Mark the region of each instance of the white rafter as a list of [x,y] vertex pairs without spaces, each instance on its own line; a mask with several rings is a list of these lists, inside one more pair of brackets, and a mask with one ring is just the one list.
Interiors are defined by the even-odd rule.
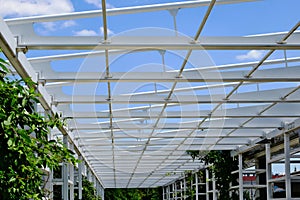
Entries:
[[[67,134],[74,143],[78,152],[83,156],[95,174],[105,187],[155,187],[167,184],[177,179],[184,171],[197,169],[202,165],[199,161],[193,162],[185,150],[233,150],[243,152],[254,146],[263,138],[279,135],[279,129],[287,123],[293,122],[299,127],[300,91],[300,57],[283,58],[268,60],[275,50],[300,50],[300,33],[298,29],[300,22],[285,32],[240,36],[200,36],[212,10],[215,5],[249,2],[254,0],[211,0],[189,1],[129,7],[106,9],[106,1],[102,0],[103,10],[88,11],[44,16],[36,16],[4,20],[0,19],[0,47],[13,67],[12,73],[17,73],[23,78],[31,78],[37,85],[36,89],[40,96],[41,106],[45,109],[62,115],[67,121],[67,127],[61,127],[62,134]],[[108,36],[108,17],[140,13],[193,8],[207,5],[207,11],[202,19],[194,20],[193,25],[200,20],[199,28],[194,37],[179,35],[143,35],[129,36],[124,35]],[[113,56],[132,55],[142,52],[158,52],[162,57],[162,66],[166,65],[163,50],[183,50],[186,54],[173,70],[159,71],[151,71],[155,66],[149,65],[149,70],[125,72],[120,62],[117,67],[109,63]],[[99,17],[103,25],[103,36],[39,36],[34,31],[33,23],[53,22],[61,20],[71,20]],[[194,50],[270,50],[258,61],[220,65],[201,65],[190,68],[186,67]],[[57,61],[68,62],[89,57],[104,59],[100,70],[99,63],[89,63],[89,72],[69,70],[68,66],[60,66],[60,72],[54,70],[52,64]],[[27,58],[24,53],[34,50],[89,50],[81,53],[73,53]],[[154,88],[146,91],[115,91],[118,83],[125,89],[131,84],[145,84],[152,84]],[[169,86],[164,89],[155,87],[158,82]],[[167,176],[171,171],[175,174]],[[70,91],[66,92],[68,86]]]

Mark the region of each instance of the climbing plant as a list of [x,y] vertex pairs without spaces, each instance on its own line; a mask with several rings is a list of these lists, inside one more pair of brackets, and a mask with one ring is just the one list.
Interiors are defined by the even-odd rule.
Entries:
[[12,78],[7,78],[4,74],[8,72],[5,61],[0,58],[0,149],[0,200],[26,200],[30,199],[39,200],[45,196],[44,183],[42,179],[46,167],[51,169],[58,167],[60,162],[71,162],[75,164],[76,160],[72,153],[58,140],[48,140],[49,130],[55,127],[59,127],[63,125],[58,115],[52,116],[43,116],[36,112],[34,108],[39,99],[35,91],[35,84],[29,80],[19,80]]
[[131,188],[127,189],[123,188],[117,188],[115,189],[106,189],[105,192],[105,200],[160,200],[162,195],[160,189],[158,188]]
[[103,199],[101,197],[96,195],[96,190],[93,184],[94,183],[89,182],[87,178],[84,177],[82,181],[82,199],[87,200],[99,200]]
[[201,152],[197,151],[187,151],[188,154],[194,159],[198,159],[205,163],[206,165],[211,164],[212,164],[211,168],[210,168],[215,177],[216,183],[216,188],[218,192],[219,199],[226,200],[231,200],[238,199],[238,197],[236,193],[232,192],[231,196],[230,194],[230,184],[231,184],[235,185],[236,179],[236,177],[232,176],[231,172],[238,169],[238,162],[237,158],[233,157],[231,157],[230,152],[231,151],[210,151],[202,155],[201,156]]

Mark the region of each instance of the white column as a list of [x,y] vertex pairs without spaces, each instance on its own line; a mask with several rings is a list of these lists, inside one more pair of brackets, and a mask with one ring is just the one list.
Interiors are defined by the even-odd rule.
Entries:
[[266,161],[266,177],[267,193],[267,199],[269,199],[273,198],[272,191],[272,183],[269,182],[269,181],[272,177],[272,172],[270,161],[271,159],[270,144],[265,144]]
[[184,181],[180,180],[180,200],[184,199],[183,198],[183,182]]
[[[68,163],[63,163],[63,185],[62,190],[63,200],[68,200],[68,176],[69,172],[68,167]],[[68,148],[68,136],[64,135],[63,137],[63,141],[64,145]]]
[[78,165],[78,196],[79,200],[82,200],[82,169],[84,164],[82,160],[82,158],[80,155],[79,160],[81,160],[81,161]]
[[217,200],[217,194],[216,185],[215,176],[213,172],[212,177],[213,183],[212,181],[213,185],[213,200]]
[[183,182],[184,190],[184,194],[183,199],[185,200],[186,198],[186,180],[184,176]]
[[209,178],[209,172],[208,168],[205,169],[206,175],[206,200],[209,200],[209,180],[210,176]]
[[177,200],[177,184],[178,183],[174,182],[174,192],[173,190],[174,194],[174,199]]
[[195,187],[195,193],[196,197],[195,200],[198,200],[198,192],[199,194],[198,187],[198,175],[196,171],[195,176],[195,185],[196,189]]
[[170,200],[170,185],[168,185],[167,188],[167,200]]
[[284,144],[285,162],[285,175],[286,193],[286,199],[291,199],[291,184],[290,167],[290,138],[289,133],[284,133]]
[[49,180],[49,191],[51,191],[49,197],[51,199],[53,199],[53,189],[54,191],[53,186],[53,170],[50,170],[49,174],[50,172],[49,177],[50,175]]
[[243,158],[241,152],[238,156],[239,160],[239,199],[242,200],[243,200]]
[[[71,182],[71,184],[69,186],[69,200],[74,200],[74,165],[72,164],[68,164],[69,168],[69,178]],[[75,145],[71,144],[69,145],[69,149],[73,151],[74,150],[74,146]]]
[[175,198],[175,187],[173,182],[172,187],[172,199],[174,200]]

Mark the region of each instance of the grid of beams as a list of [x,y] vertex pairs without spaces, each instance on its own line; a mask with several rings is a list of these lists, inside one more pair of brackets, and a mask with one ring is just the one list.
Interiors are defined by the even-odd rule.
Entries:
[[[165,185],[180,177],[183,172],[201,167],[201,163],[192,161],[185,150],[235,150],[247,147],[283,125],[299,118],[300,98],[299,84],[300,80],[300,58],[268,59],[277,50],[300,50],[300,34],[297,30],[300,23],[283,33],[274,33],[261,35],[225,37],[200,37],[214,5],[247,2],[247,0],[205,0],[122,8],[106,9],[105,0],[102,1],[103,10],[48,16],[31,17],[1,21],[1,47],[14,68],[11,73],[18,73],[22,78],[29,77],[38,84],[37,89],[42,96],[41,106],[55,113],[61,113],[68,123],[68,127],[62,131],[69,135],[78,149],[105,187],[153,187]],[[119,15],[166,10],[195,8],[193,7],[208,6],[194,37],[178,35],[162,36],[108,36],[107,16]],[[34,32],[33,23],[48,22],[64,20],[88,18],[101,17],[104,30],[103,36],[87,37],[38,36]],[[206,50],[246,50],[244,49],[268,50],[262,59],[256,62],[238,63],[216,66],[211,65],[203,66],[196,64],[192,59],[194,53]],[[112,62],[118,57],[153,52],[161,54],[162,62],[157,69],[157,64],[150,64],[135,71],[135,65],[124,71],[122,63]],[[26,58],[24,52],[28,50],[67,50],[65,49],[90,50],[87,52]],[[180,62],[166,70],[165,54],[178,50],[183,51]],[[63,70],[55,70],[54,63],[60,61],[69,61],[73,64],[77,58],[82,62],[80,67],[62,66]],[[187,66],[191,63],[195,64],[193,68]]]

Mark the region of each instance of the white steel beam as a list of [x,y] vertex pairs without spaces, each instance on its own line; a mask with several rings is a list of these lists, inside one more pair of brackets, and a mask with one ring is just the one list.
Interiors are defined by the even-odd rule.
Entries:
[[[199,41],[195,41],[191,38],[184,36],[139,36],[116,36],[109,38],[109,42],[104,42],[103,37],[93,36],[88,36],[84,37],[76,36],[69,37],[59,36],[55,37],[47,36],[35,36],[31,33],[27,35],[25,33],[19,40],[18,47],[25,47],[29,49],[50,50],[48,49],[67,50],[71,49],[84,50],[158,50],[254,50],[252,49],[261,50],[277,50],[281,49],[292,50],[300,50],[300,45],[299,41],[300,33],[295,33],[283,44],[278,42],[283,35],[269,36],[264,36],[242,37],[238,36],[226,37],[201,37]],[[15,31],[15,34],[22,34]]]
[[[259,115],[257,113],[267,107],[267,105],[253,106],[240,107],[225,109],[218,110],[211,115],[211,110],[205,110],[199,109],[199,111],[189,111],[185,110],[179,111],[165,111],[161,117],[162,118],[201,118],[205,117],[218,118],[225,118],[223,117],[232,118],[240,118],[238,117],[246,118],[253,117],[264,118],[275,117],[273,118],[288,117],[300,117],[300,114],[296,111],[300,109],[300,103],[293,103],[289,104],[281,103],[274,108]],[[126,111],[113,111],[113,118],[128,118],[130,119],[135,118],[140,118],[147,119],[154,118],[158,117],[158,111],[152,111],[150,108],[149,110],[133,111],[130,110]],[[109,118],[109,112],[105,111],[101,112],[81,112],[73,111],[69,110],[62,110],[64,118]]]
[[[300,118],[297,118],[297,119],[291,122],[285,123],[281,123],[283,124],[279,127],[275,129],[270,131],[267,134],[266,133],[264,138],[273,138],[283,134],[283,131],[281,130],[286,130],[284,131],[289,132],[294,130],[299,129],[300,125]],[[257,143],[263,139],[261,138],[257,138],[257,139],[253,141],[252,145],[239,147],[236,151],[237,153],[241,153],[249,151],[249,150],[258,145]]]
[[[75,53],[59,55],[44,56],[40,57],[36,57],[28,58],[28,61],[33,64],[39,63],[43,63],[43,68],[47,67],[44,65],[49,62],[63,60],[69,60],[79,58],[93,57],[100,56],[98,57],[105,56],[105,52],[103,51],[91,51],[89,52]],[[246,62],[244,63],[235,63],[222,65],[212,66],[204,66],[204,67],[184,69],[184,71],[201,71],[216,70],[220,70],[235,69],[242,68],[251,67],[259,63],[257,62]],[[263,65],[271,65],[287,63],[300,62],[300,57],[289,57],[291,58],[278,59],[274,59],[265,61]],[[125,51],[121,51],[117,50],[115,51],[111,51],[110,50],[109,55],[134,53],[136,51],[129,51],[131,52]],[[178,70],[173,70],[176,71]]]
[[[145,12],[151,12],[176,9],[189,8],[204,6],[208,6],[211,0],[199,0],[197,1],[176,2],[172,3],[156,4],[128,7],[107,9],[106,13],[108,17],[109,16],[119,15],[130,14]],[[39,16],[26,17],[11,19],[7,19],[6,22],[10,25],[15,25],[29,23],[44,22],[48,22],[62,20],[71,20],[85,18],[101,17],[103,15],[102,10],[96,10],[92,11],[88,11],[69,13],[49,15]],[[216,4],[232,4],[236,3],[245,2],[258,1],[256,0],[219,0]]]
[[[265,136],[265,132],[258,128],[256,129],[246,129],[242,130],[238,129],[229,135],[227,134],[231,131],[229,130],[220,130],[216,129],[202,130],[196,131],[192,136],[192,138],[196,138],[223,137],[258,137]],[[182,138],[189,137],[190,130],[170,130],[166,131],[163,131],[155,133],[156,134],[151,137],[156,138]],[[98,138],[109,138],[108,131],[106,131],[106,133],[102,130],[100,131],[96,131],[91,133],[89,132],[81,131],[77,131],[75,139],[81,139],[79,138],[85,139],[85,138],[89,139]],[[131,135],[133,139],[134,138],[145,138],[149,137],[149,134],[143,134],[136,131],[131,132],[127,131],[124,133],[123,131],[117,132],[119,131],[115,131],[115,137],[118,138],[128,138],[128,135]]]
[[[156,130],[163,129],[194,129],[198,130],[213,129],[255,129],[259,128],[264,129],[268,129],[277,128],[281,126],[281,120],[271,118],[262,120],[258,119],[243,126],[240,126],[243,122],[248,120],[248,118],[240,118],[236,119],[228,119],[214,120],[205,122],[200,126],[196,126],[200,121],[195,121],[187,123],[158,123],[156,127],[154,124],[149,124],[127,123],[113,123],[113,129],[116,130],[147,130],[152,129]],[[106,130],[112,128],[106,124],[81,124],[78,123],[74,124],[70,124],[69,127],[70,130]]]
[[54,103],[57,104],[106,104],[110,102],[118,104],[161,104],[166,102],[176,104],[198,104],[221,103],[271,103],[275,102],[284,103],[300,103],[300,92],[295,93],[293,96],[287,99],[282,99],[282,98],[286,92],[291,90],[294,88],[286,88],[282,89],[278,89],[270,90],[239,93],[232,95],[229,99],[225,99],[226,95],[225,94],[217,95],[175,95],[170,99],[166,99],[166,96],[158,95],[132,95],[134,96],[117,95],[111,96],[111,100],[105,95],[96,95],[92,96],[90,95],[82,96],[76,95],[72,96],[66,95],[65,96],[59,95],[55,96]]
[[102,82],[236,82],[240,81],[247,82],[300,82],[300,67],[298,66],[296,67],[292,67],[284,68],[286,67],[261,70],[256,71],[255,74],[249,77],[245,77],[245,73],[248,71],[240,70],[242,71],[220,72],[203,72],[199,73],[191,72],[183,72],[181,77],[178,77],[178,72],[130,72],[126,73],[120,72],[111,72],[108,78],[105,73],[99,72],[83,72],[79,73],[71,72],[43,73],[40,78],[41,81],[46,81],[46,83],[53,82],[74,82],[78,83],[85,82],[83,83]]
[[1,17],[0,18],[0,31],[1,29],[0,36],[0,47],[2,51],[9,60],[10,64],[14,66],[18,73],[21,77],[30,77],[33,82],[37,82],[37,76],[35,72],[31,66],[22,50],[26,50],[24,49],[18,49],[17,42],[8,27],[5,23]]

